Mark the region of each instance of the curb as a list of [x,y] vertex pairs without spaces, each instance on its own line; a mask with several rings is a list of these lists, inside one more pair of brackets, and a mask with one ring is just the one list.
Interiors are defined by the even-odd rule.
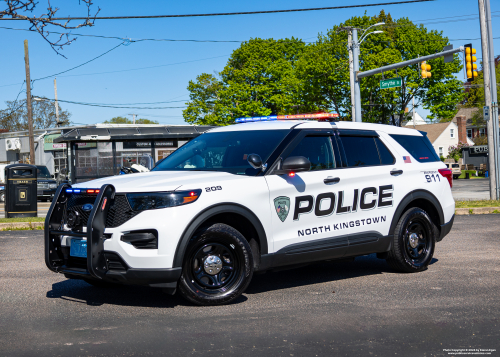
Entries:
[[460,208],[456,209],[455,214],[458,215],[483,214],[487,214],[494,213],[494,211],[500,212],[500,207],[477,207],[475,208]]
[[34,229],[37,227],[44,227],[44,222],[15,222],[11,223],[0,223],[0,230],[3,230],[11,228],[12,229],[20,228],[29,229]]

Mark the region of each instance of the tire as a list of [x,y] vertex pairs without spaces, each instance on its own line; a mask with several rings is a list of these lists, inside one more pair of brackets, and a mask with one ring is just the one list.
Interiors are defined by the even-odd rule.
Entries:
[[207,306],[227,304],[239,297],[245,290],[249,284],[253,275],[253,258],[250,246],[242,234],[235,229],[225,224],[218,223],[200,229],[191,240],[188,246],[184,257],[182,273],[179,283],[179,293],[187,300],[195,304]]
[[5,202],[5,193],[3,190],[0,194],[0,202]]
[[419,208],[411,208],[403,214],[398,223],[395,229],[392,247],[387,256],[387,262],[391,268],[397,271],[409,273],[418,272],[426,270],[433,257],[438,230],[426,212]]
[[41,202],[47,202],[48,200],[49,199],[43,198],[42,197]]

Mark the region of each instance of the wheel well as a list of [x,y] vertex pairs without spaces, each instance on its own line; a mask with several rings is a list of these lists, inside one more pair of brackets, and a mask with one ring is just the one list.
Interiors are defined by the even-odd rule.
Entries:
[[412,201],[402,210],[402,214],[398,217],[398,221],[403,213],[407,211],[408,209],[413,208],[419,208],[427,212],[432,221],[440,232],[441,226],[440,217],[438,211],[434,205],[434,204],[427,200],[422,198],[420,198]]
[[208,219],[203,223],[203,228],[212,224],[219,223],[225,224],[239,231],[245,238],[249,244],[252,250],[252,254],[254,258],[254,267],[257,268],[260,264],[260,259],[261,245],[259,237],[257,230],[251,222],[247,218],[242,215],[237,213],[228,212],[226,213],[220,213],[213,216]]

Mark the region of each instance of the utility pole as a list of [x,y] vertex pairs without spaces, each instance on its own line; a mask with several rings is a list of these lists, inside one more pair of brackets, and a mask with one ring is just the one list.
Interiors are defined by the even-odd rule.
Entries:
[[353,41],[352,45],[353,57],[353,65],[354,85],[355,107],[355,122],[362,122],[361,109],[361,98],[359,78],[356,76],[359,71],[359,48],[357,28],[352,28],[352,33]]
[[496,170],[495,169],[496,177],[496,187],[497,199],[500,199],[500,137],[498,115],[498,101],[496,79],[496,72],[493,37],[492,34],[492,26],[490,6],[490,0],[484,0],[485,6],[486,23],[488,40],[489,56],[490,78],[491,97],[492,105],[490,115],[492,122],[493,120],[494,138],[494,151]]
[[348,44],[349,60],[350,82],[351,104],[352,121],[354,122],[356,121],[355,104],[354,84],[354,80],[353,57],[352,35],[352,28],[348,28],[347,30],[348,36]]
[[56,127],[59,127],[60,123],[59,118],[58,104],[57,89],[57,85],[56,78],[54,78],[54,87],[55,99],[55,103],[56,121]]
[[136,114],[130,114],[128,115],[132,115],[133,119],[133,124],[136,124],[136,120],[135,117],[136,119]]
[[26,81],[27,103],[28,125],[29,136],[30,154],[30,165],[36,165],[35,154],[34,142],[33,123],[33,118],[31,96],[31,87],[30,74],[29,59],[28,44],[28,40],[24,40],[25,65],[26,75]]
[[[491,95],[491,82],[490,68],[487,27],[486,22],[486,17],[485,0],[478,0],[481,35],[481,43],[482,49],[484,85],[485,105],[489,108],[491,113],[492,104]],[[488,156],[488,167],[490,187],[490,199],[493,200],[497,199],[496,167],[495,156],[495,133],[494,116],[490,115],[491,119],[487,121]]]

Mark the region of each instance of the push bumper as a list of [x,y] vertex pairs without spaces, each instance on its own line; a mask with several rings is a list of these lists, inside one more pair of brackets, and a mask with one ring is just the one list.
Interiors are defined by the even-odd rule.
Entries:
[[[104,250],[104,242],[107,238],[104,232],[107,213],[115,196],[115,188],[111,185],[103,185],[96,199],[88,219],[86,233],[63,230],[62,226],[66,212],[66,203],[68,199],[66,189],[72,187],[68,184],[61,184],[57,190],[46,217],[44,237],[45,245],[45,259],[46,265],[51,271],[64,274],[69,278],[107,281],[124,284],[145,285],[166,288],[174,288],[181,274],[182,268],[154,269],[141,269],[129,267],[118,253]],[[61,236],[80,238],[87,240],[87,258],[73,258],[69,256],[69,248],[61,245]]]
[[439,242],[451,231],[454,221],[455,215],[453,215],[449,222],[442,225],[441,226],[440,235],[438,239],[437,238],[437,242]]

